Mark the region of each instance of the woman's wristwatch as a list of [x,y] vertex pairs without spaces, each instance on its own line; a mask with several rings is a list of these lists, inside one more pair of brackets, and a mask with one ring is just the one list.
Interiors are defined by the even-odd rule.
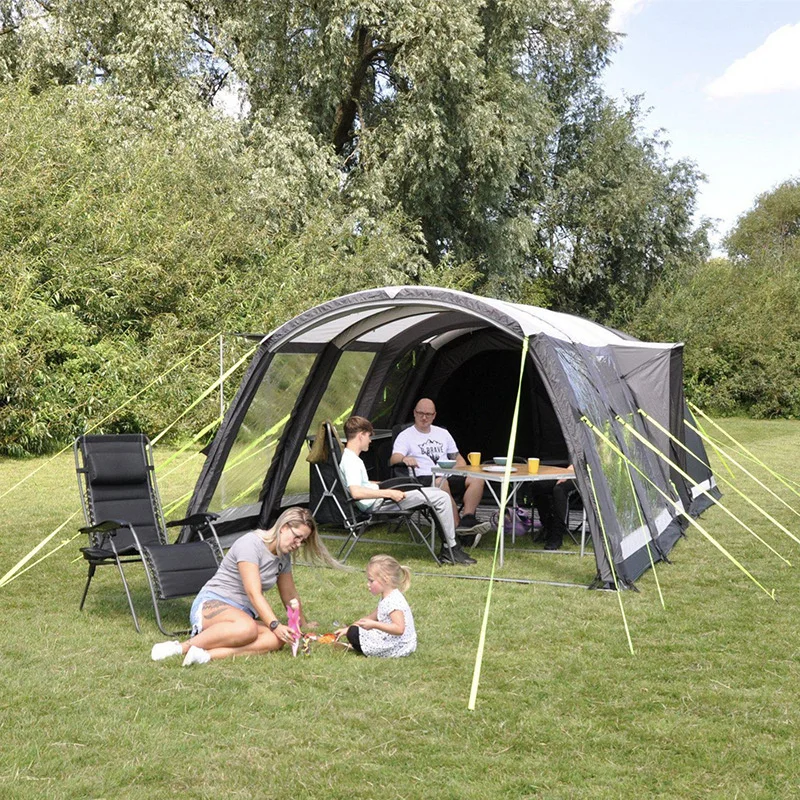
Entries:
[[271,631],[274,632],[281,623],[278,619],[274,619],[276,620],[271,621],[268,626]]

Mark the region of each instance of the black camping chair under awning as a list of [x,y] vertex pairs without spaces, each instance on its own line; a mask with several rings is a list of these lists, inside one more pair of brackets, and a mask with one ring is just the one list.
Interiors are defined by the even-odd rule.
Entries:
[[[121,577],[128,604],[137,632],[141,630],[122,564],[140,561],[144,564],[158,627],[165,635],[174,635],[180,632],[164,630],[159,610],[159,601],[195,595],[215,573],[222,558],[222,552],[213,523],[215,513],[197,513],[186,519],[165,523],[157,487],[151,447],[148,438],[141,434],[84,435],[77,438],[74,447],[76,470],[86,525],[80,531],[89,535],[89,546],[80,549],[88,564],[88,576],[80,604],[83,609],[92,579],[98,566],[116,565]],[[201,540],[180,544],[168,544],[166,527],[190,526],[198,531]]]

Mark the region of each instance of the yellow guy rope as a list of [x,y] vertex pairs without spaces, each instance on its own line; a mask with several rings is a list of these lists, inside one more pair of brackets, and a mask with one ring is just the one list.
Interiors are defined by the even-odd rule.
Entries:
[[[799,539],[770,514],[728,480],[719,475],[719,480],[729,487],[745,501],[783,532],[799,544]],[[639,413],[644,416],[647,420],[709,469],[710,465],[700,459],[682,442],[675,437],[665,428],[639,408]],[[767,544],[744,523],[734,516],[734,519],[771,550],[773,549]],[[720,502],[706,491],[704,493],[708,498],[726,512],[733,516]],[[668,459],[665,460],[683,474],[681,470]],[[773,550],[780,558],[790,565],[785,558]],[[697,482],[689,478],[690,482],[696,486]]]
[[[717,452],[726,457],[746,475],[772,496],[779,502],[795,514],[800,515],[793,507],[784,500],[773,490],[741,464],[726,451],[707,437],[703,437]],[[780,480],[785,484],[786,482],[764,464],[753,457],[755,461]],[[684,420],[684,424],[699,435],[701,435],[698,429],[686,420]],[[799,541],[792,534],[788,534],[796,541]]]
[[[714,497],[708,490],[702,489],[702,493],[715,505],[740,525],[769,550],[788,565],[792,566],[790,562],[769,544],[748,525],[725,506],[719,499]],[[647,440],[632,426],[621,417],[617,417],[618,421],[640,441],[691,484],[699,488],[699,484],[693,478]],[[769,519],[796,541],[798,541],[791,533],[773,518],[767,515]],[[640,413],[645,413],[640,409]]]
[[[21,569],[30,560],[80,512],[75,511],[16,564],[0,579],[0,588],[20,574],[36,564],[32,564],[24,570]],[[232,367],[208,388],[181,414],[152,440],[153,444],[159,439],[180,419],[206,397],[239,367],[259,346],[252,348]],[[191,357],[199,350],[218,337],[216,334],[167,370],[111,413],[90,427],[87,432],[95,429],[139,396],[154,384],[159,381]],[[63,449],[47,462],[32,472],[0,496],[4,496],[30,478],[37,472],[71,447],[71,445]],[[77,534],[34,562],[38,563],[59,550],[61,546],[77,538]],[[215,420],[198,434],[197,439],[214,426],[219,420]],[[170,506],[170,511],[184,499],[180,498],[177,502]]]
[[[87,428],[86,433],[96,429],[128,405],[186,361],[191,358],[199,351],[218,338],[219,334],[215,334],[182,359],[177,362],[118,407],[101,419]],[[54,456],[27,475],[0,495],[0,500],[21,485],[72,447],[72,443],[57,452]]]
[[21,568],[32,558],[54,537],[76,516],[78,515],[79,511],[75,511],[52,532],[27,554],[4,575],[0,579],[0,588],[12,580]]
[[599,503],[593,478],[591,466],[587,463],[587,472],[599,521],[606,554],[611,571],[622,617],[628,644],[631,655],[635,655],[622,599],[613,559]]
[[[794,494],[800,497],[800,493],[790,484],[795,483],[787,479],[775,471],[738,441],[694,404],[687,401],[691,410],[708,422],[742,450],[750,459],[759,465],[779,481],[789,488]],[[708,437],[700,430],[695,431],[714,446],[709,437]],[[690,425],[685,420],[685,424]]]
[[[644,529],[647,527],[644,519],[640,502],[636,493],[630,466],[626,464],[631,491],[637,511],[641,528]],[[658,575],[652,553],[649,540],[645,542],[657,589],[662,607],[665,609],[665,604]]]
[[698,529],[705,538],[724,555],[757,586],[772,599],[776,601],[774,589],[769,591],[730,553],[718,542],[692,517],[683,510],[679,500],[675,501],[655,483],[633,462],[601,431],[585,416],[581,419],[587,424],[596,436],[603,440],[611,449],[621,457],[669,503],[673,506],[678,514],[682,514],[687,521],[694,527]]
[[516,400],[512,422],[506,464],[503,481],[501,485],[501,499],[498,517],[498,522],[492,566],[478,645],[468,706],[469,711],[475,711],[476,701],[480,678],[490,608],[500,541],[500,537],[504,536],[504,513],[507,502],[510,474],[516,435],[519,412],[523,374],[529,345],[529,339],[526,335],[523,340],[521,355],[521,363]]
[[218,378],[197,397],[193,402],[153,439],[151,443],[155,445],[178,421],[184,417],[216,389],[234,372],[258,349],[259,345],[256,345],[248,351],[222,375]]

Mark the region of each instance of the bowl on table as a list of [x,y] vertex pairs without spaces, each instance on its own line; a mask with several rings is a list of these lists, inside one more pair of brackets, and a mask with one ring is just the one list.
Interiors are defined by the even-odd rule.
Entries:
[[506,466],[507,462],[507,457],[494,457],[493,460],[495,465],[500,466]]
[[450,469],[454,468],[456,464],[455,460],[440,459],[437,463],[437,467],[444,469]]

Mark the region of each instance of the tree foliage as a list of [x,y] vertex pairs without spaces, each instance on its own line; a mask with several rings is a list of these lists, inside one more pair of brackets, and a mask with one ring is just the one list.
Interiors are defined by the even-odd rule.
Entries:
[[[699,174],[691,164],[671,161],[664,140],[642,132],[645,115],[637,100],[616,104],[604,96],[598,80],[616,43],[607,26],[610,4],[596,0],[326,0],[231,3],[220,0],[85,0],[79,3],[0,0],[0,264],[5,318],[0,400],[0,448],[16,453],[39,452],[96,418],[215,331],[266,330],[314,302],[368,285],[417,282],[447,285],[583,313],[618,324],[629,317],[661,276],[704,256],[706,229],[691,222]],[[188,366],[186,379],[166,382],[153,402],[136,403],[136,419],[124,424],[156,429],[214,373],[208,366]],[[224,119],[214,109],[235,96],[242,102],[240,116]]]
[[[0,346],[0,448],[11,453],[42,452],[114,409],[215,333],[246,330],[266,331],[308,306],[310,298],[323,299],[370,285],[414,281],[424,267],[418,230],[397,212],[378,218],[362,216],[339,203],[337,171],[326,160],[307,158],[308,135],[299,130],[283,140],[279,169],[272,147],[251,147],[235,126],[200,108],[176,117],[168,107],[142,114],[101,89],[53,88],[32,97],[26,86],[0,92]],[[210,347],[116,421],[116,426],[158,430],[201,393],[216,373],[216,346]],[[253,125],[249,138],[272,136]]]
[[685,360],[688,391],[699,405],[721,413],[743,413],[757,417],[800,416],[800,223],[800,181],[790,181],[758,197],[752,209],[742,216],[727,238],[729,259],[715,259],[666,279],[633,319],[632,330],[642,337],[686,341]]
[[[35,24],[21,11],[30,0],[0,0],[11,4],[21,22],[8,39],[7,71],[24,72],[39,82],[101,81],[140,104],[194,97],[209,100],[224,86],[241,92],[249,110],[247,120],[284,133],[299,125],[341,172],[341,201],[374,217],[396,210],[419,223],[425,239],[425,257],[433,267],[470,263],[480,269],[489,292],[516,296],[527,292],[530,279],[546,278],[553,303],[603,316],[630,291],[637,303],[653,277],[682,259],[702,256],[706,233],[691,226],[697,173],[690,164],[669,162],[664,143],[639,132],[645,117],[636,101],[623,109],[605,99],[597,80],[616,44],[608,28],[609,3],[589,0],[411,0],[242,3],[133,0],[122,8],[105,0],[31,7],[48,16],[48,25]],[[601,286],[616,285],[614,297]]]

